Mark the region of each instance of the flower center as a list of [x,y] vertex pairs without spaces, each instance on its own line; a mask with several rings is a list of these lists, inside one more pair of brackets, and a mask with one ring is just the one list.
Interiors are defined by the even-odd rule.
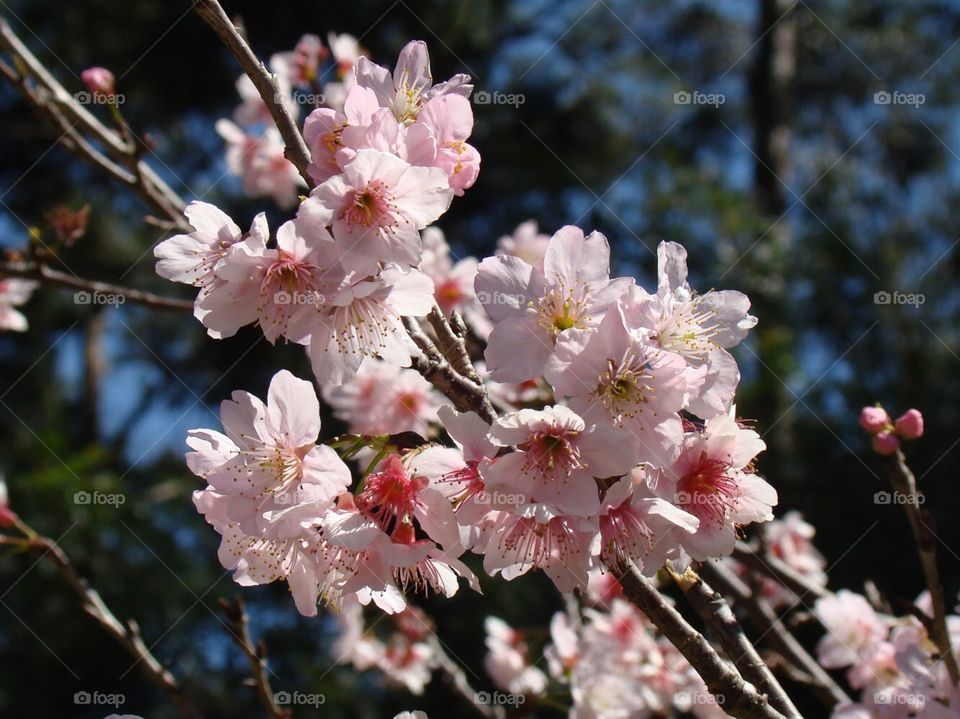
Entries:
[[462,468],[449,472],[442,476],[440,482],[459,486],[458,490],[450,496],[458,506],[474,496],[484,491],[485,485],[478,469],[478,461],[467,461]]
[[395,209],[392,196],[382,181],[378,180],[372,180],[361,190],[352,191],[348,204],[344,211],[343,216],[348,225],[360,224],[366,227],[380,227],[390,223],[390,219]]
[[312,263],[302,262],[280,249],[277,258],[267,269],[261,281],[261,296],[272,297],[277,292],[281,291],[289,293],[305,293],[313,289],[314,274],[320,271],[319,267]]
[[444,282],[436,287],[435,295],[438,303],[445,312],[452,308],[462,301],[464,295],[458,283],[452,279]]
[[264,447],[260,450],[252,452],[253,457],[259,466],[270,471],[275,479],[269,486],[263,488],[259,496],[271,495],[278,496],[297,488],[302,477],[302,453],[298,450],[285,447]]
[[573,430],[559,428],[543,432],[535,432],[529,441],[520,446],[526,453],[526,461],[524,465],[524,471],[533,471],[544,475],[548,475],[558,471],[569,476],[574,470],[586,467],[579,450],[574,441],[580,432]]
[[648,382],[654,378],[649,362],[632,348],[628,348],[619,362],[614,359],[608,359],[607,369],[600,374],[598,384],[594,393],[612,416],[623,418],[632,418],[650,401],[656,399],[654,387]]
[[727,515],[736,507],[740,496],[739,483],[729,474],[731,467],[729,462],[709,457],[704,453],[695,467],[678,481],[676,498],[679,506],[703,520],[710,522],[716,526],[722,525],[726,520]]
[[715,313],[711,310],[698,310],[698,301],[694,300],[673,306],[672,312],[666,312],[661,317],[661,326],[657,338],[661,347],[687,357],[703,357],[718,346],[713,338],[719,330],[716,324],[709,324]]
[[395,519],[401,523],[398,528],[408,526],[401,521],[410,517],[418,501],[417,496],[427,483],[423,477],[410,477],[398,455],[392,455],[385,461],[382,470],[371,474],[366,478],[363,488],[356,497],[356,505],[358,509],[379,524],[384,531],[388,532]]
[[533,518],[525,517],[519,519],[502,537],[499,544],[501,550],[514,554],[522,566],[542,567],[556,559],[563,563],[568,557],[578,552],[572,530],[559,518],[550,519],[547,523],[542,523]]
[[337,307],[333,309],[332,323],[335,329],[332,338],[338,352],[372,356],[381,351],[386,345],[390,335],[402,331],[402,326],[398,317],[376,298],[366,297],[355,300],[345,307]]
[[562,284],[550,288],[540,300],[536,308],[538,322],[554,339],[563,331],[574,328],[585,329],[588,325],[584,320],[586,313],[587,300],[586,293],[582,287],[566,290]]
[[403,69],[400,83],[396,90],[396,94],[391,109],[397,121],[405,125],[413,124],[417,119],[423,102],[422,96],[423,88],[410,86],[410,74],[408,69]]

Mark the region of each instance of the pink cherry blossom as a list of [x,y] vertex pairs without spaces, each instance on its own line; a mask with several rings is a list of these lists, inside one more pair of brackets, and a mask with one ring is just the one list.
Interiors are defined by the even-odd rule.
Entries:
[[588,585],[586,597],[588,603],[608,610],[614,598],[623,597],[623,588],[615,575],[600,566],[589,570]]
[[293,51],[274,55],[271,59],[271,66],[276,74],[285,78],[292,87],[313,87],[318,78],[320,65],[329,53],[318,36],[313,34],[304,34],[298,41]]
[[599,492],[596,478],[620,477],[636,466],[637,456],[634,447],[596,425],[588,427],[582,418],[566,407],[554,406],[539,410],[525,409],[507,414],[496,420],[490,430],[490,438],[498,446],[519,448],[490,465],[484,475],[488,487],[514,493],[526,498],[525,503],[545,503],[558,513],[585,516],[595,516],[600,508]]
[[635,482],[633,476],[622,478],[605,492],[600,519],[601,557],[608,567],[618,567],[627,562],[633,562],[644,574],[655,574],[667,560],[677,557],[678,537],[680,533],[692,534],[698,530],[699,522],[697,517],[652,494],[642,482]]
[[1,278],[0,283],[0,331],[5,330],[22,332],[27,330],[28,322],[25,316],[14,308],[26,303],[33,291],[38,285],[36,281],[11,278]]
[[705,419],[728,411],[739,381],[739,372],[736,362],[727,350],[740,342],[757,322],[757,318],[749,314],[750,301],[744,294],[734,291],[711,291],[699,296],[687,284],[687,253],[683,247],[674,242],[661,242],[658,248],[658,292],[653,296],[635,285],[625,301],[625,314],[631,328],[648,331],[652,340],[664,349],[682,356],[689,366],[687,410]]
[[392,76],[387,69],[373,63],[364,57],[358,58],[355,65],[357,84],[374,92],[380,106],[390,110],[398,123],[411,124],[417,120],[423,105],[433,98],[449,94],[455,94],[467,98],[472,90],[469,76],[460,74],[445,82],[433,85],[427,46],[423,41],[411,41],[402,49]]
[[896,453],[900,446],[900,439],[893,431],[882,431],[875,435],[871,439],[871,444],[873,448],[878,454],[886,456],[892,455]]
[[187,454],[188,468],[208,482],[213,490],[227,499],[225,519],[237,524],[243,533],[253,535],[286,519],[291,510],[301,510],[300,505],[310,504],[318,517],[351,482],[350,471],[332,448],[316,444],[320,429],[319,403],[312,385],[282,369],[271,381],[266,404],[251,394],[239,390],[220,406],[224,433],[206,429],[190,430],[187,442],[192,451]]
[[869,406],[862,408],[859,419],[859,424],[863,430],[872,434],[876,434],[889,428],[892,424],[888,414],[881,406]]
[[404,273],[395,267],[388,267],[374,277],[358,278],[354,275],[337,275],[338,284],[333,284],[323,292],[323,303],[310,303],[304,306],[304,311],[293,315],[287,335],[291,341],[306,344],[314,373],[321,384],[341,385],[356,374],[364,358],[375,357],[401,367],[410,366],[412,356],[419,351],[403,327],[402,317],[424,317],[433,306],[433,284],[427,276],[415,269]]
[[546,376],[557,395],[569,397],[569,405],[588,422],[606,428],[605,432],[622,435],[622,441],[635,444],[639,461],[662,465],[670,463],[679,453],[683,427],[678,412],[684,404],[686,393],[686,364],[678,354],[664,350],[643,336],[628,329],[620,305],[612,306],[595,331],[573,330],[562,337],[547,367]]
[[425,437],[432,435],[431,424],[437,423],[437,410],[448,401],[417,372],[392,365],[373,359],[368,359],[361,364],[356,376],[339,387],[323,386],[322,393],[325,401],[333,408],[335,416],[346,422],[351,433],[367,435],[393,434],[411,430]]
[[409,461],[412,471],[429,479],[433,487],[447,498],[454,507],[457,520],[461,527],[461,544],[466,548],[474,547],[486,526],[486,518],[503,504],[514,507],[509,498],[496,493],[488,492],[483,474],[499,449],[489,438],[490,425],[473,412],[460,413],[447,405],[437,410],[437,418],[456,446],[454,448],[432,445],[416,453]]
[[249,134],[229,120],[221,119],[216,124],[216,130],[227,143],[226,162],[229,172],[242,178],[244,193],[249,197],[271,197],[280,208],[290,208],[296,203],[298,195],[305,184],[294,165],[287,160],[284,154],[284,145],[278,130],[272,125],[261,134]]
[[528,655],[528,648],[521,633],[499,618],[490,616],[484,620],[486,653],[484,667],[496,686],[511,693],[521,695],[543,693],[547,686],[547,678],[541,670],[531,665]]
[[347,270],[365,274],[376,273],[381,263],[395,263],[402,266],[416,266],[420,261],[421,244],[419,231],[442,215],[450,204],[452,192],[443,173],[435,168],[415,167],[394,155],[375,150],[362,149],[344,168],[342,174],[336,175],[314,189],[308,199],[301,206],[298,217],[316,227],[331,225],[340,253],[340,261]]
[[597,530],[596,519],[560,516],[543,505],[527,505],[510,512],[501,512],[492,525],[484,556],[484,569],[491,577],[499,574],[508,581],[535,569],[543,571],[561,592],[572,592],[575,588],[585,589]]
[[544,259],[551,237],[538,231],[537,223],[533,220],[528,220],[518,225],[512,234],[503,236],[497,242],[498,254],[510,255],[517,257],[542,272],[544,268]]
[[817,647],[818,660],[825,667],[830,669],[847,667],[859,661],[875,644],[886,640],[891,619],[876,612],[863,596],[847,590],[842,589],[835,594],[818,599],[814,606],[814,613],[827,630],[827,634],[822,638]]
[[[357,150],[363,148],[365,138],[379,111],[374,94],[361,88],[350,92],[345,98],[342,111],[325,108],[314,110],[307,118],[304,124],[304,137],[311,150],[311,163],[308,168],[311,178],[320,183],[341,172],[344,166],[354,159]],[[377,149],[392,150],[392,146]]]
[[[308,530],[294,524],[281,525],[273,538],[264,536],[260,531],[253,533],[244,531],[237,522],[230,521],[227,515],[232,498],[209,487],[194,493],[194,503],[198,510],[222,537],[218,556],[223,567],[234,571],[233,580],[242,586],[255,586],[281,580],[287,581],[299,612],[305,616],[316,616],[319,588],[321,579],[315,559],[317,551],[317,538]],[[199,454],[212,454],[199,448]]]
[[356,84],[354,66],[358,59],[366,54],[355,37],[348,34],[337,34],[332,32],[327,35],[327,41],[334,64],[334,81],[324,83],[322,89],[324,100],[324,104],[333,109],[342,109],[349,93]]
[[699,561],[730,554],[736,544],[736,526],[773,519],[772,508],[777,502],[777,491],[752,471],[752,464],[757,454],[766,446],[755,431],[743,428],[729,415],[719,415],[707,421],[702,431],[692,431],[685,435],[679,457],[671,466],[652,474],[652,484],[657,493],[699,519],[699,527],[695,533],[678,535],[681,545],[692,558]]
[[115,78],[113,73],[108,69],[101,67],[93,67],[85,69],[81,72],[80,77],[90,93],[98,94],[108,96],[113,96],[115,92]]
[[[366,477],[354,501],[348,494],[348,502],[340,504],[337,512],[327,514],[323,524],[329,541],[353,553],[349,563],[338,561],[344,575],[341,590],[345,594],[363,589],[382,591],[393,585],[452,596],[458,589],[458,578],[465,578],[473,589],[480,591],[476,576],[457,558],[463,553],[458,526],[451,505],[445,496],[432,487],[429,479],[415,473],[396,455],[390,455],[377,470]],[[417,529],[428,537],[419,539]]]
[[490,323],[476,296],[474,286],[478,265],[476,258],[468,257],[455,261],[451,256],[451,249],[439,227],[431,226],[424,229],[421,234],[423,251],[419,268],[434,281],[436,303],[448,318],[454,310],[459,311],[473,330],[483,338],[490,332]]
[[[416,695],[422,695],[431,675],[435,660],[435,654],[431,646],[424,640],[429,631],[426,620],[418,617],[409,621],[404,619],[418,611],[414,607],[410,607],[392,617],[399,630],[390,633],[385,641],[373,635],[372,628],[365,632],[362,606],[355,599],[345,602],[337,617],[342,633],[331,649],[338,664],[351,663],[357,670],[378,669],[391,682]],[[419,631],[403,631],[405,625],[419,625]]]
[[493,379],[506,382],[534,379],[542,373],[560,337],[571,330],[595,327],[606,311],[633,281],[627,279],[609,280],[609,246],[605,237],[595,231],[587,238],[577,227],[565,226],[552,237],[546,253],[542,272],[516,257],[503,255],[485,259],[479,267],[476,283],[477,295],[495,325],[489,337],[485,355],[487,365]]
[[416,122],[428,128],[435,147],[436,157],[429,164],[444,171],[455,195],[462,196],[465,190],[472,186],[478,177],[480,166],[480,156],[478,151],[466,142],[472,132],[474,118],[469,100],[464,96],[453,94],[447,94],[432,99],[424,105]]
[[825,571],[827,561],[812,543],[815,532],[814,527],[803,519],[799,512],[793,510],[786,513],[782,518],[774,520],[766,525],[765,541],[770,552],[779,559],[817,586],[826,586],[827,578]]
[[[209,203],[194,201],[187,206],[184,212],[187,220],[194,229],[192,233],[176,235],[165,240],[154,248],[154,255],[157,259],[156,268],[157,274],[171,281],[189,284],[209,290],[217,283],[215,270],[232,246],[241,241],[244,235],[231,218],[218,208]],[[261,213],[254,220],[248,235],[267,241],[268,233],[265,216]]]
[[198,298],[196,314],[211,336],[220,338],[232,336],[241,327],[256,321],[272,344],[281,336],[289,336],[290,326],[297,314],[311,311],[309,306],[323,304],[326,300],[324,295],[332,270],[338,276],[342,274],[332,258],[335,248],[329,235],[322,234],[322,228],[313,228],[314,233],[308,241],[295,221],[288,221],[278,229],[276,249],[267,249],[268,236],[265,225],[242,241],[232,245],[216,266],[215,276],[223,282]]

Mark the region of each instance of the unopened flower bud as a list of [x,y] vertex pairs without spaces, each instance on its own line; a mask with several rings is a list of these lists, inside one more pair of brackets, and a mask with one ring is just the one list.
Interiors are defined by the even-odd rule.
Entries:
[[889,428],[890,423],[890,419],[884,408],[877,406],[865,407],[861,410],[859,421],[861,428],[872,434],[877,434]]
[[919,438],[923,433],[924,427],[923,416],[917,409],[909,409],[895,421],[895,427],[897,434],[904,439],[910,440]]
[[874,450],[879,454],[886,456],[894,454],[900,446],[900,440],[894,433],[887,431],[876,434],[872,439],[872,445]]
[[115,94],[115,79],[113,73],[105,68],[99,67],[91,67],[81,72],[81,78],[90,93],[112,96]]

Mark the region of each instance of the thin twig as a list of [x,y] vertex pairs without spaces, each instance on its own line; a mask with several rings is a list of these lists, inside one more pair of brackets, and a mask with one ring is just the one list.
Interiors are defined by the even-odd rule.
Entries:
[[[184,202],[140,156],[139,148],[103,123],[62,86],[13,31],[6,19],[0,16],[0,48],[12,57],[16,70],[5,63],[0,73],[34,108],[38,113],[54,123],[61,133],[60,140],[65,147],[75,154],[106,171],[110,176],[133,189],[148,203],[184,231],[191,231],[183,216]],[[126,171],[122,167],[129,167],[133,171]]]
[[791,663],[799,669],[799,674],[791,674],[792,679],[801,675],[828,709],[840,704],[852,703],[851,699],[844,691],[807,651],[783,623],[767,600],[745,584],[722,563],[709,562],[701,565],[700,571],[748,612],[762,638],[767,637],[788,662],[783,663],[786,668],[791,668]]
[[652,583],[631,564],[618,573],[626,597],[649,618],[683,655],[704,681],[707,687],[729,715],[746,719],[787,719],[777,710],[745,680],[734,667],[722,659],[708,641],[688,623],[678,611],[668,603]]
[[737,543],[732,557],[748,566],[753,571],[771,578],[781,584],[801,599],[808,595],[818,599],[829,596],[829,592],[823,588],[813,583],[774,555],[760,552],[754,548],[744,543]]
[[266,660],[265,648],[262,642],[258,645],[254,643],[249,630],[249,619],[243,602],[240,596],[236,596],[232,603],[221,598],[221,607],[228,624],[230,637],[244,653],[249,665],[258,698],[271,719],[287,719],[293,713],[289,710],[280,708],[275,701],[275,695],[270,682]]
[[456,661],[445,650],[443,644],[436,635],[432,633],[427,640],[433,651],[438,667],[448,681],[460,696],[476,710],[479,714],[487,719],[503,719],[506,714],[503,706],[478,702],[478,694],[469,681],[464,671]]
[[310,163],[310,153],[305,141],[286,105],[280,99],[281,91],[274,77],[252,51],[247,42],[227,15],[220,3],[215,0],[195,0],[194,9],[201,18],[213,29],[237,60],[244,72],[252,81],[274,121],[285,144],[284,155],[297,169],[309,188],[315,187],[315,183],[307,170]]
[[51,562],[59,571],[79,599],[82,610],[93,619],[125,649],[136,661],[136,665],[161,689],[176,703],[182,715],[187,719],[199,719],[200,714],[186,696],[178,680],[151,652],[142,639],[138,625],[132,619],[122,623],[110,610],[100,596],[76,570],[66,553],[51,539],[41,536],[18,520],[17,526],[28,538],[23,540],[5,536],[3,544],[17,544],[38,553],[41,559]]
[[55,270],[40,262],[9,261],[0,263],[0,277],[9,277],[35,280],[48,285],[64,287],[90,293],[89,300],[99,302],[106,298],[111,298],[114,303],[129,302],[146,306],[156,309],[186,312],[193,312],[193,303],[187,300],[161,296],[148,292],[104,282],[81,278]]
[[891,459],[893,468],[891,479],[893,489],[907,499],[903,504],[916,544],[927,588],[930,593],[933,612],[933,639],[940,652],[953,684],[960,683],[960,665],[953,650],[946,620],[947,614],[943,589],[938,570],[936,545],[938,540],[933,527],[933,519],[929,512],[922,508],[922,494],[918,492],[916,478],[906,463],[905,457],[902,451],[898,449]]

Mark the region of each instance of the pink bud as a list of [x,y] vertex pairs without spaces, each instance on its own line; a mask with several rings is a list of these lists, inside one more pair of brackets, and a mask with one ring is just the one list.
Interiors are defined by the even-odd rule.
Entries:
[[866,431],[872,434],[876,434],[888,428],[890,423],[890,419],[884,408],[877,406],[865,407],[861,410],[859,421],[860,426]]
[[904,439],[910,440],[919,438],[923,433],[924,427],[922,414],[917,409],[909,409],[896,420],[895,426],[897,434]]
[[81,78],[88,90],[92,93],[113,96],[115,92],[115,79],[112,72],[102,67],[91,67],[81,72]]
[[878,453],[885,456],[894,454],[900,446],[900,440],[894,433],[887,431],[876,434],[872,439],[872,445],[874,450]]

